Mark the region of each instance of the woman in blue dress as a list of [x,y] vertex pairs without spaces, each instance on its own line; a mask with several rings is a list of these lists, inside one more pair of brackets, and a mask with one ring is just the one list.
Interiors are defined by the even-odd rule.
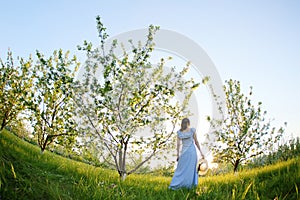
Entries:
[[[196,145],[203,159],[204,156],[201,150],[196,134],[196,128],[190,128],[190,120],[187,118],[183,118],[181,125],[181,129],[177,133],[177,167],[175,171],[171,182],[169,188],[175,190],[181,188],[191,188],[198,185],[198,181],[197,164],[198,160],[195,145]],[[182,148],[180,153],[180,143],[182,143]]]

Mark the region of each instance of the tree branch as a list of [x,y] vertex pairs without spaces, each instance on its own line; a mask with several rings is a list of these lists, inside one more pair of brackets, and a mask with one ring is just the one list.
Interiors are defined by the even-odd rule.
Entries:
[[[137,165],[136,166],[136,167],[128,172],[128,175],[132,173],[133,173],[145,163],[151,159],[157,152],[157,151],[155,148],[152,153],[151,153],[149,157],[148,157],[143,161]],[[158,146],[164,145],[168,140],[169,142],[169,140],[173,133],[175,129],[175,123],[173,123],[173,128],[169,135],[168,136],[164,141],[160,142]]]
[[63,103],[66,97],[64,97],[56,106],[55,104],[54,110],[52,114],[52,116],[51,121],[52,123],[51,126],[52,124],[51,129],[53,126],[53,122],[56,116],[57,108],[61,105],[59,104]]
[[156,153],[156,149],[155,151],[154,149],[150,156],[140,163],[127,173],[128,175],[132,173],[133,173],[145,163],[151,159]]

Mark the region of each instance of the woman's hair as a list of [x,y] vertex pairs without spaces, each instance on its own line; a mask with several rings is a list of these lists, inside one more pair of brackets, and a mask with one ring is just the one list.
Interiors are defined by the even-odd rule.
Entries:
[[181,123],[181,127],[180,131],[181,131],[185,130],[188,126],[189,124],[190,126],[190,120],[188,118],[184,118]]

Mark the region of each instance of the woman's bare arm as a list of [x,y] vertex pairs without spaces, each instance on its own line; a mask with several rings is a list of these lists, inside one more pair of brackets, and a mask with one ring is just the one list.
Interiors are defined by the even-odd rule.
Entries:
[[181,138],[177,137],[177,162],[179,158],[180,144],[180,139]]
[[201,150],[200,145],[197,138],[196,133],[195,131],[194,135],[194,139],[195,143],[201,154],[202,158],[204,158],[204,156]]

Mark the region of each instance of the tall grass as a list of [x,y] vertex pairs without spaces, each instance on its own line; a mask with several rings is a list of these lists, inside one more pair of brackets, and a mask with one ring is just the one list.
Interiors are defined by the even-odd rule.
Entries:
[[47,151],[41,154],[38,147],[23,141],[7,131],[0,132],[0,199],[79,199],[83,200],[88,199],[174,199],[275,199],[299,199],[300,171],[300,158],[295,159],[273,165],[246,171],[236,174],[230,174],[200,178],[198,187],[191,190],[184,190],[172,191],[167,189],[172,177],[155,176],[151,175],[131,175],[123,182],[119,180],[118,174],[114,171],[93,166],[62,157]]

